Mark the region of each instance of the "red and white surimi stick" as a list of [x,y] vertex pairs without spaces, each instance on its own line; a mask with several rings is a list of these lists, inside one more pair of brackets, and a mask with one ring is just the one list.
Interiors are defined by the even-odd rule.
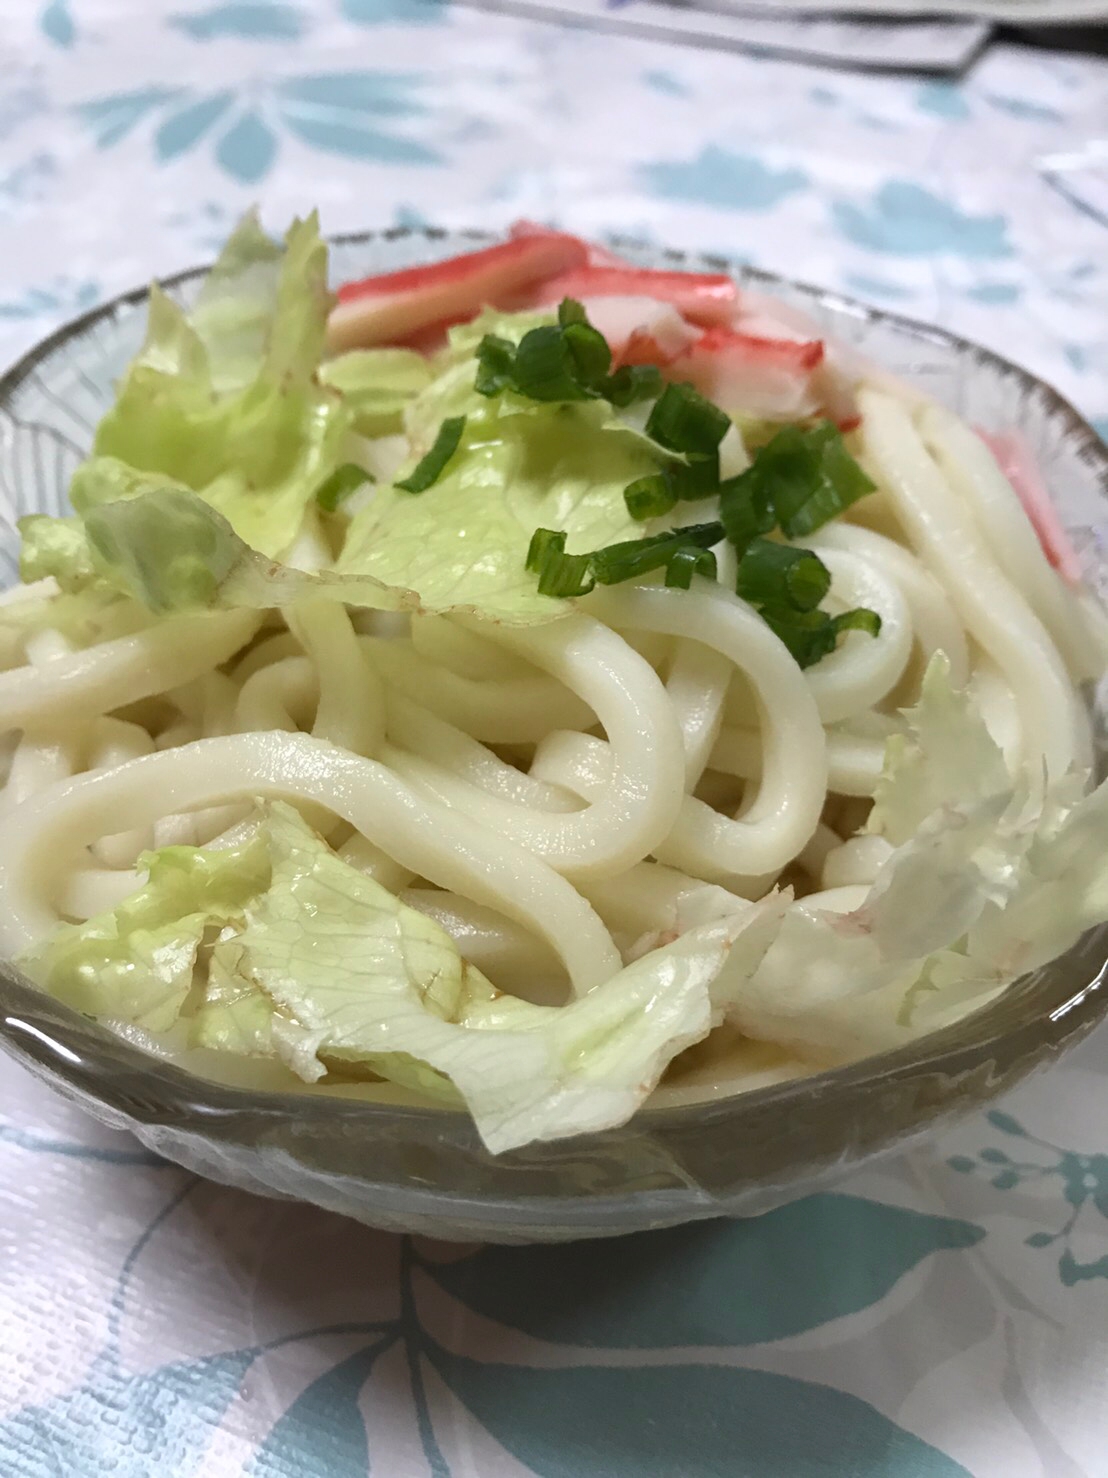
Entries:
[[1023,436],[1017,430],[991,433],[978,429],[978,433],[985,442],[1016,493],[1038,537],[1049,563],[1070,585],[1079,585],[1082,580],[1082,568],[1079,558],[1055,509],[1043,481],[1033,453]]
[[628,295],[581,299],[589,321],[606,339],[612,351],[614,365],[637,364],[668,365],[690,348],[700,332],[685,321],[674,306],[648,298]]
[[536,305],[554,305],[566,297],[584,301],[608,297],[645,298],[673,306],[687,320],[707,327],[730,323],[738,307],[739,295],[734,281],[726,274],[699,274],[628,267],[587,266],[561,275],[541,285],[535,299]]
[[685,354],[668,366],[668,377],[688,380],[703,394],[723,408],[769,419],[796,419],[817,413],[821,408],[815,377],[824,360],[824,345],[818,340],[767,339],[717,326],[704,332]]
[[550,231],[518,238],[441,262],[371,277],[341,286],[328,326],[328,347],[334,352],[395,342],[411,337],[432,326],[466,321],[486,306],[497,306],[553,277],[586,264],[586,245],[575,237]]
[[[587,254],[587,265],[591,267],[625,267],[630,265],[627,261],[605,247],[578,238]],[[515,222],[510,229],[510,237],[514,239],[554,234],[559,234],[552,228],[524,219]]]

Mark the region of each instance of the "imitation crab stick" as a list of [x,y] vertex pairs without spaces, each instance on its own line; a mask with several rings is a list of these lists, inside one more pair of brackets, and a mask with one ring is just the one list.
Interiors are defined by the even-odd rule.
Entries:
[[496,306],[550,278],[586,264],[586,246],[575,237],[552,232],[517,237],[503,243],[432,264],[408,268],[342,285],[328,323],[328,341],[331,351],[396,342],[416,335],[435,324],[465,321],[487,305]]

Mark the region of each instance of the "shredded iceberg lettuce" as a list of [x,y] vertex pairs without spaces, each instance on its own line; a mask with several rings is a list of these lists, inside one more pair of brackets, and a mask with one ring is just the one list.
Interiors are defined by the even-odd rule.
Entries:
[[749,1035],[785,1043],[816,1061],[839,1061],[900,1044],[985,1005],[1017,977],[1052,960],[1108,915],[1108,873],[1103,842],[1108,816],[1108,782],[1087,793],[1085,777],[1072,775],[1033,791],[1023,774],[1012,777],[980,714],[966,693],[952,689],[946,658],[938,653],[929,666],[918,705],[907,713],[909,733],[891,740],[868,829],[895,844],[861,907],[843,916],[799,902],[789,908],[761,966],[736,996],[732,1016]]
[[[150,876],[139,891],[109,915],[67,927],[20,962],[30,976],[79,1010],[164,1031],[187,1011],[193,1045],[280,1060],[309,1082],[329,1069],[366,1071],[466,1105],[492,1151],[622,1123],[647,1096],[674,1055],[705,1036],[721,1018],[725,998],[753,972],[766,946],[780,903],[742,905],[729,917],[691,928],[673,942],[640,958],[585,996],[561,1007],[541,1007],[496,991],[438,924],[338,857],[292,807],[275,802],[250,840],[227,850],[173,847],[144,859]],[[198,950],[216,930],[201,998],[189,1009]]]
[[242,916],[246,902],[268,883],[270,861],[263,840],[257,837],[226,851],[171,846],[141,858],[139,865],[149,871],[146,883],[114,910],[82,924],[64,925],[19,963],[29,976],[59,999],[85,1014],[124,1020],[156,1032],[168,1029],[177,1019],[192,988],[197,954],[207,929]]

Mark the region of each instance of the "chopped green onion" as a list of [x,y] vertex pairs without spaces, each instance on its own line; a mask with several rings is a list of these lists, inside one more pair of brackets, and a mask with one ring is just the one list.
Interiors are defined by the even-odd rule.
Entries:
[[393,483],[396,488],[413,494],[423,492],[435,483],[458,448],[465,428],[466,416],[446,418],[440,427],[434,443],[407,478]]
[[354,463],[347,463],[340,466],[325,479],[316,490],[315,499],[318,506],[325,512],[334,512],[343,501],[364,484],[375,480],[367,470]]
[[841,433],[831,422],[825,422],[811,428],[783,427],[757,454],[750,469],[770,492],[778,525],[790,539],[807,536],[844,511],[859,498],[874,490],[874,484],[846,449]]
[[720,523],[708,523],[680,528],[641,539],[620,542],[592,552],[591,567],[596,580],[603,584],[621,583],[657,569],[666,568],[674,555],[684,548],[709,549],[724,536]]
[[757,537],[748,546],[739,563],[736,588],[738,594],[753,604],[795,609],[806,612],[814,610],[827,595],[831,582],[830,571],[813,551]]
[[510,341],[498,335],[486,334],[478,345],[477,354],[478,369],[474,387],[478,393],[488,397],[496,396],[513,384],[514,373],[515,345]]
[[729,541],[741,557],[752,540],[768,533],[774,528],[775,518],[767,486],[752,467],[720,484],[720,516]]
[[655,365],[624,365],[609,375],[604,387],[604,396],[616,407],[623,408],[642,400],[655,398],[660,392],[662,385],[661,371]]
[[606,340],[598,330],[582,321],[570,323],[562,329],[563,338],[574,366],[578,383],[587,390],[600,393],[611,366],[611,352]]
[[878,613],[868,608],[853,608],[834,617],[833,622],[837,635],[850,630],[858,630],[868,633],[872,638],[879,635],[882,623]]
[[689,453],[687,461],[669,468],[667,473],[675,498],[684,501],[696,501],[717,492],[719,485],[719,462],[718,453],[714,451],[707,454]]
[[708,454],[715,452],[731,423],[727,414],[698,393],[691,385],[670,383],[666,385],[652,409],[645,428],[647,435],[666,448],[677,452]]
[[539,574],[538,593],[559,598],[567,598],[585,594],[594,587],[595,582],[590,573],[590,554],[569,555],[565,552],[566,532],[540,528],[535,530],[528,549],[526,568]]
[[515,352],[512,388],[529,399],[544,402],[572,401],[590,398],[588,390],[580,383],[574,358],[562,329],[552,325],[529,330],[522,338]]
[[680,548],[674,552],[666,566],[665,581],[666,586],[686,589],[690,588],[693,575],[696,574],[713,581],[717,579],[717,563],[714,553],[709,549],[704,549],[689,545]]
[[795,609],[781,609],[767,606],[760,609],[761,616],[785,645],[801,668],[811,667],[835,650],[840,634],[850,630],[864,630],[874,637],[879,634],[881,623],[878,613],[860,607],[834,616],[823,610],[799,611]]
[[624,498],[628,511],[633,518],[644,521],[663,515],[675,506],[677,499],[666,474],[661,473],[636,479],[624,491]]

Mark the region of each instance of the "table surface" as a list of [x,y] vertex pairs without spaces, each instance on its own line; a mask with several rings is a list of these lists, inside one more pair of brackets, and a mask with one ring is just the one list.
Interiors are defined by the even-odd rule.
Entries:
[[[0,1468],[13,1478],[229,1478],[447,1478],[708,1478],[872,1478],[1073,1478],[1108,1474],[1108,1035],[1099,1034],[1061,1065],[935,1143],[764,1217],[557,1250],[456,1248],[375,1233],[309,1208],[265,1202],[196,1179],[79,1116],[5,1060],[0,1067]],[[1090,58],[995,46],[961,83],[873,77],[611,37],[418,0],[42,0],[8,8],[0,61],[0,356],[9,359],[59,322],[139,280],[208,258],[244,207],[258,199],[271,226],[318,204],[328,229],[421,222],[496,226],[521,215],[718,251],[849,292],[982,340],[1052,381],[1108,433],[1108,226],[1042,163],[1108,134],[1108,63]]]

